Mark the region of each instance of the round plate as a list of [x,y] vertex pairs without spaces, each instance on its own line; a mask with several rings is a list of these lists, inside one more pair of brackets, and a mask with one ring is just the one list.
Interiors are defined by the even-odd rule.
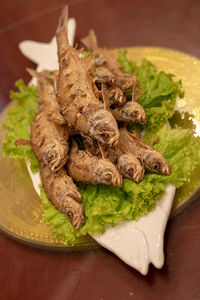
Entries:
[[[100,247],[93,239],[87,236],[78,240],[76,245],[70,246],[63,245],[61,240],[55,239],[51,230],[42,220],[42,216],[40,206],[40,199],[34,189],[24,161],[14,161],[10,162],[8,158],[4,158],[0,155],[0,229],[6,234],[18,241],[39,248],[60,251],[76,251],[94,249]],[[189,113],[196,127],[196,133],[200,136],[200,103],[198,103],[200,92],[200,61],[193,57],[180,52],[168,49],[140,47],[128,48],[128,58],[140,63],[144,57],[149,60],[160,70],[163,70],[168,73],[172,73],[176,75],[176,79],[181,79],[183,83],[183,88],[185,91],[185,98],[177,100],[176,109],[183,113]],[[199,190],[200,182],[200,177],[199,172],[195,170],[192,177],[192,181],[177,190],[174,201],[171,216],[173,216],[191,202],[196,197]],[[1,127],[6,118],[8,107],[0,116],[0,125]],[[4,131],[0,130],[0,142],[2,146],[3,132]],[[176,120],[178,123],[178,115]]]

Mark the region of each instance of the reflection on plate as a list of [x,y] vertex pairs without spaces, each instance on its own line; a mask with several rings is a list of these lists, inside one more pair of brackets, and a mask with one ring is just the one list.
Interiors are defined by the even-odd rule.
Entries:
[[[76,245],[72,246],[63,245],[61,240],[55,239],[50,228],[43,223],[41,213],[40,204],[40,200],[34,189],[26,167],[25,162],[21,162],[17,161],[9,162],[7,158],[0,157],[0,162],[1,166],[0,173],[0,229],[7,234],[15,239],[38,248],[44,248],[61,251],[69,251],[84,250],[98,248],[99,246],[93,239],[88,236],[79,240]],[[200,61],[195,58],[180,52],[167,49],[155,48],[141,48],[138,47],[129,49],[128,57],[140,63],[143,58],[147,59],[157,66],[158,70],[162,70],[176,75],[177,79],[182,79],[185,95],[184,99],[178,99],[176,107],[181,113],[189,113],[196,127],[196,133],[199,134],[200,124],[200,103],[198,103],[200,92]],[[192,180],[189,184],[185,184],[182,188],[178,189],[176,193],[172,209],[171,216],[173,216],[194,199],[200,184],[200,176],[197,170],[193,174]],[[0,127],[6,118],[7,109],[0,115]],[[0,141],[2,145],[3,133],[1,129],[0,134]],[[176,118],[177,123],[182,120],[177,113]]]

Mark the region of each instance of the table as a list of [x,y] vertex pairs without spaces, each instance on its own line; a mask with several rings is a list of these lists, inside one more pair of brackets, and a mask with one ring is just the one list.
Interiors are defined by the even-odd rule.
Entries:
[[[125,299],[188,299],[192,300],[200,299],[200,288],[199,284],[200,274],[200,196],[196,201],[176,217],[168,222],[165,238],[165,264],[162,270],[158,270],[151,266],[148,275],[145,277],[129,267],[108,251],[103,249],[72,253],[58,253],[35,249],[20,244],[0,234],[0,299],[46,299],[50,300],[71,299],[103,300],[112,299],[118,300]],[[27,82],[31,79],[24,69],[35,65],[25,58],[18,49],[18,43],[23,40],[30,39],[48,43],[54,34],[61,8],[67,2],[69,6],[70,16],[76,17],[77,23],[76,41],[85,36],[90,28],[95,28],[101,46],[115,47],[138,46],[155,46],[171,48],[182,51],[200,58],[200,24],[199,20],[200,10],[200,0],[176,0],[172,1],[146,0],[135,1],[131,0],[71,0],[67,1],[59,0],[51,0],[47,1],[35,0],[31,1],[25,0],[12,1],[8,0],[0,0],[0,80],[1,84],[0,93],[0,111],[8,104],[9,89],[13,89],[13,83],[19,78],[23,78]]]

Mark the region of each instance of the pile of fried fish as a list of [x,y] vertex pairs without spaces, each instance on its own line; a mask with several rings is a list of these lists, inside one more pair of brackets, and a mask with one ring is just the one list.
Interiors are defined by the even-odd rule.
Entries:
[[[76,185],[73,181],[89,184],[105,184],[120,187],[122,183],[122,177],[130,179],[139,183],[143,178],[145,170],[170,175],[170,167],[165,158],[156,150],[143,142],[136,133],[127,131],[127,124],[135,123],[144,125],[147,120],[144,109],[137,101],[140,91],[135,74],[123,73],[115,56],[109,50],[99,48],[94,32],[90,31],[88,36],[82,40],[90,55],[84,58],[83,51],[74,49],[69,45],[67,28],[68,22],[68,11],[66,6],[62,12],[56,33],[58,52],[59,70],[37,72],[33,70],[29,70],[30,75],[37,78],[37,89],[39,104],[35,116],[34,122],[31,126],[31,145],[40,165],[40,173],[42,184],[48,198],[59,211],[66,215],[75,228],[79,229],[84,222],[84,208],[81,202],[81,196]],[[80,136],[82,147],[77,142],[76,135]],[[131,94],[131,100],[127,101],[126,93]]]

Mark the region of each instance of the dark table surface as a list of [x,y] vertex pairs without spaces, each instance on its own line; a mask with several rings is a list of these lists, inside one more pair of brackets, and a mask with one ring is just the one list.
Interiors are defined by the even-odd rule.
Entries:
[[[160,271],[151,266],[148,275],[145,277],[123,263],[109,251],[102,249],[78,253],[57,253],[34,249],[17,243],[0,234],[0,299],[92,299],[98,300],[119,299],[200,299],[200,199],[197,199],[194,203],[180,214],[168,222],[165,238],[165,265]],[[69,1],[57,0],[44,1],[40,0],[20,0],[16,1],[6,0],[0,0],[0,109],[2,110],[8,103],[9,90],[13,88],[13,83],[19,78],[23,78],[27,83],[30,79],[24,68],[35,66],[18,51],[18,43],[23,40],[29,39],[48,43],[54,34],[61,7],[68,2],[70,10],[70,16],[76,17],[77,23],[76,40],[86,35],[90,28],[94,28],[98,36],[100,45],[111,47],[140,46],[156,46],[177,49],[200,58],[200,0],[175,0],[171,1],[147,0],[106,0],[73,0]]]

